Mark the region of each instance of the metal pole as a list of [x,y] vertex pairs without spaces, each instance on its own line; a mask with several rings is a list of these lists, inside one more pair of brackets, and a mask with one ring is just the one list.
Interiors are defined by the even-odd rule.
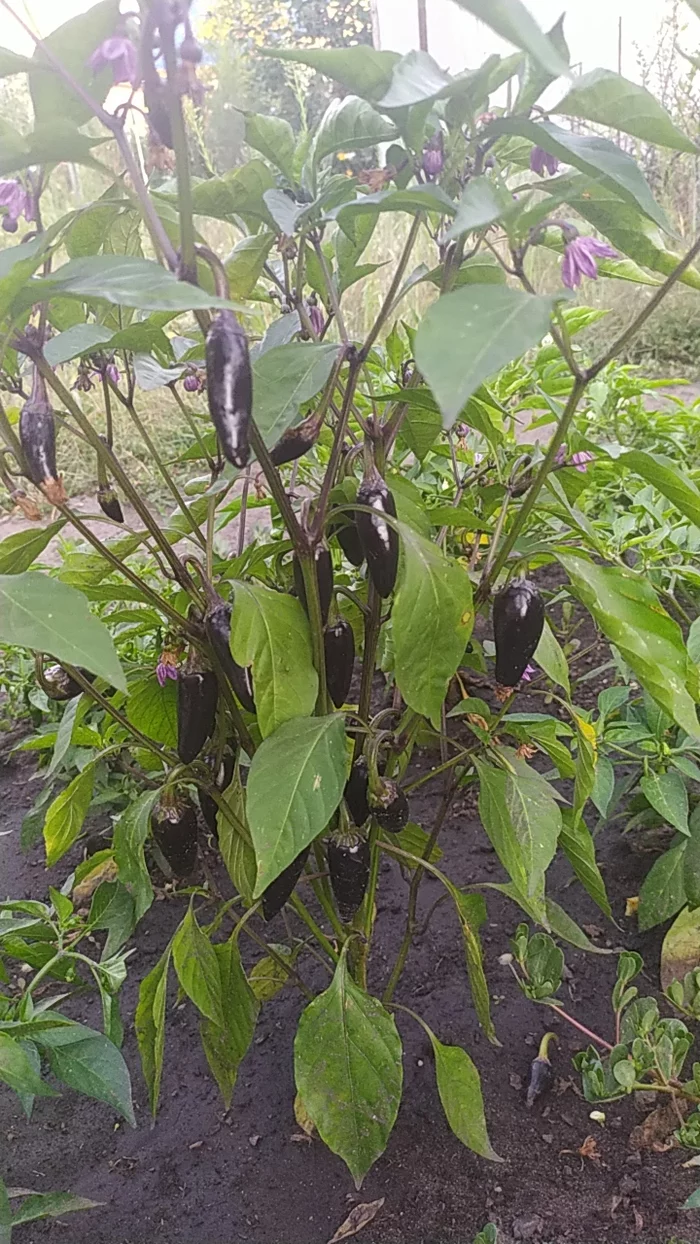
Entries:
[[427,8],[426,10],[427,0],[417,0],[418,6],[418,20],[419,42],[419,47],[421,51],[429,52],[428,51]]

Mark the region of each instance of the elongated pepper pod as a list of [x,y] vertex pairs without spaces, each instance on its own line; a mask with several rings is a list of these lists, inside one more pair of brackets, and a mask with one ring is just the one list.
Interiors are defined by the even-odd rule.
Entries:
[[204,621],[206,635],[239,702],[249,713],[255,713],[256,709],[253,694],[252,675],[249,668],[238,665],[231,654],[230,641],[232,606],[218,597],[217,603],[209,604]]
[[[232,782],[235,764],[234,753],[227,749],[224,754],[218,767],[216,773],[212,773],[213,783],[220,792],[225,791]],[[200,806],[205,823],[214,837],[218,838],[218,829],[217,822],[218,806],[215,800],[207,791],[200,789],[199,794]]]
[[216,676],[212,671],[199,667],[196,656],[192,656],[185,672],[178,678],[178,730],[177,753],[182,763],[189,764],[197,757],[214,730],[218,697],[218,685]]
[[531,1108],[537,1099],[552,1088],[554,1080],[554,1075],[548,1051],[550,1042],[559,1040],[555,1034],[547,1031],[541,1041],[537,1058],[531,1063],[529,1080],[526,1098],[526,1108]]
[[249,459],[249,437],[252,406],[252,373],[246,336],[234,313],[223,309],[216,314],[207,333],[205,350],[206,360],[208,402],[210,414],[225,456],[230,463],[239,469],[245,467]]
[[358,504],[370,507],[373,514],[357,510],[356,523],[361,545],[367,560],[370,579],[381,598],[387,598],[394,589],[398,567],[399,545],[398,534],[384,516],[396,517],[396,508],[393,496],[374,466],[358,488],[357,499]]
[[318,439],[323,422],[324,412],[323,408],[318,412],[314,412],[299,424],[286,430],[282,436],[270,451],[270,458],[276,466],[287,464],[300,458],[312,448]]
[[355,520],[345,518],[341,523],[331,529],[333,535],[335,535],[346,558],[355,567],[360,567],[366,558]]
[[21,410],[19,427],[21,448],[26,461],[31,481],[40,488],[48,500],[55,505],[63,504],[68,500],[56,467],[56,445],[54,416],[48,399],[45,381],[42,375],[34,368],[32,391]]
[[355,831],[347,834],[337,834],[330,838],[327,845],[327,858],[331,885],[340,917],[344,923],[348,923],[361,905],[367,888],[370,870],[370,850],[368,841]]
[[384,778],[379,778],[379,789],[373,793],[370,789],[368,797],[370,810],[382,829],[389,833],[399,833],[405,828],[409,818],[409,805],[405,794],[394,781]]
[[354,633],[347,619],[339,618],[336,622],[327,626],[324,631],[324,644],[327,687],[332,701],[336,708],[340,708],[347,700],[354,670],[355,650]]
[[151,818],[151,826],[154,838],[163,855],[177,877],[185,876],[193,870],[197,856],[197,819],[194,804],[185,794],[166,790],[154,808]]
[[[62,666],[56,664],[44,669],[41,678],[41,684],[48,698],[57,702],[70,700],[80,695],[83,689]],[[94,681],[95,675],[79,667],[84,677],[90,681]]]
[[369,774],[366,756],[361,755],[353,764],[344,791],[344,798],[353,823],[359,827],[363,826],[371,814],[368,798]]
[[124,520],[122,508],[116,492],[112,486],[108,484],[103,484],[98,487],[97,496],[97,500],[101,510],[107,517],[118,523],[122,524]]
[[268,922],[274,918],[286,903],[291,895],[302,872],[309,854],[310,847],[306,847],[267,888],[262,895],[262,908],[264,920]]
[[500,687],[513,688],[518,684],[540,641],[545,621],[544,603],[535,584],[524,578],[512,582],[495,596],[493,608],[493,620],[496,655],[495,678]]
[[[332,560],[328,547],[323,543],[318,543],[314,549],[314,560],[317,576],[320,607],[323,626],[327,621],[333,590],[334,580]],[[293,560],[293,573],[296,592],[304,608],[308,614],[306,590],[301,565],[295,553]]]

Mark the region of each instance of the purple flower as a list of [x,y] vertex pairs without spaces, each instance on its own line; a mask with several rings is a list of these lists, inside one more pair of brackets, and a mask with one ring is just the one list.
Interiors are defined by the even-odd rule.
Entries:
[[567,446],[564,444],[558,448],[555,458],[554,463],[555,468],[563,467],[566,463],[568,454]]
[[521,681],[528,682],[537,674],[537,667],[530,663],[526,667],[521,677]]
[[172,664],[170,658],[171,654],[163,653],[156,667],[156,676],[159,684],[162,688],[168,679],[178,680],[178,670],[176,665]]
[[120,374],[118,366],[114,363],[109,363],[105,369],[105,374],[108,380],[112,382],[113,385],[118,385],[120,378]]
[[579,286],[583,276],[596,280],[598,275],[596,259],[601,258],[617,258],[617,252],[606,243],[602,242],[591,236],[577,235],[567,241],[562,268],[562,281],[568,288],[573,289]]
[[559,166],[559,161],[557,157],[547,152],[542,148],[538,146],[534,146],[531,150],[530,155],[530,169],[540,176],[544,176],[545,172],[550,175],[554,175],[558,170]]
[[138,55],[135,45],[124,35],[115,35],[107,38],[97,47],[88,60],[88,64],[95,75],[109,65],[112,72],[114,84],[129,82],[134,86],[138,85],[139,79],[139,66]]
[[19,217],[23,215],[28,222],[36,219],[36,201],[33,195],[25,189],[21,182],[16,179],[0,180],[0,206],[7,208],[2,220],[2,227],[7,232],[13,233],[17,231]]
[[316,336],[321,336],[325,325],[325,317],[320,306],[316,305],[309,305],[307,309],[310,323]]
[[588,451],[578,451],[573,454],[571,458],[571,463],[579,472],[584,473],[587,471],[587,464],[595,458],[594,454]]
[[443,133],[439,129],[427,143],[423,151],[422,162],[423,173],[430,179],[436,177],[441,173],[444,167],[444,146]]

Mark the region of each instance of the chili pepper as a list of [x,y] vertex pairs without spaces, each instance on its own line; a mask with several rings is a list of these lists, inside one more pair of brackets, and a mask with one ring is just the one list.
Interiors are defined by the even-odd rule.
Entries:
[[48,400],[46,386],[43,376],[34,367],[32,391],[21,410],[19,427],[21,448],[28,467],[29,477],[33,483],[39,487],[50,502],[56,506],[68,501],[62,482],[57,473],[54,415]]
[[155,841],[176,876],[185,876],[193,870],[197,856],[197,820],[195,806],[186,794],[166,790],[162,794],[152,813],[151,826]]
[[[55,664],[43,671],[42,680],[42,685],[49,699],[58,702],[69,700],[81,694],[83,689],[68,673],[62,666]],[[93,680],[94,676],[81,669],[81,673]]]
[[319,411],[314,411],[304,420],[295,426],[286,430],[278,441],[270,451],[270,458],[277,467],[299,459],[311,449],[318,439],[325,415],[325,411],[322,406]]
[[204,621],[207,637],[238,700],[247,711],[254,714],[256,710],[253,693],[252,674],[249,668],[238,665],[231,654],[230,639],[232,605],[216,597],[216,602],[208,606]]
[[262,896],[262,910],[265,921],[269,922],[278,914],[291,895],[302,872],[309,854],[310,847],[306,847],[265,890]]
[[232,311],[224,310],[218,312],[212,321],[207,334],[205,347],[209,412],[225,456],[237,469],[245,467],[249,458],[249,435],[252,406],[252,374],[246,335]]
[[365,559],[365,555],[356,524],[353,519],[346,518],[339,523],[332,526],[331,534],[336,536],[343,552],[350,563],[356,567],[361,566]]
[[212,671],[199,667],[197,656],[193,653],[188,663],[187,670],[178,678],[178,729],[177,752],[179,758],[185,764],[191,763],[199,754],[214,730],[218,697],[218,683],[215,675]]
[[347,700],[354,670],[355,650],[354,633],[347,619],[339,618],[336,622],[327,626],[324,631],[324,643],[327,686],[331,699],[336,708],[340,708]]
[[[228,748],[224,753],[215,776],[212,772],[213,782],[219,792],[225,791],[231,783],[235,765],[235,756]],[[218,839],[218,829],[217,822],[218,806],[215,800],[207,791],[200,789],[199,794],[200,806],[204,820],[211,833]],[[213,768],[213,758],[208,758],[209,767]]]
[[353,832],[346,834],[336,834],[327,843],[327,858],[331,885],[341,920],[347,924],[361,905],[367,888],[370,870],[370,851],[369,842],[358,833]]
[[362,754],[353,764],[344,791],[344,798],[354,824],[359,827],[365,824],[371,814],[368,799],[369,775],[367,758]]
[[543,631],[545,616],[544,604],[536,585],[527,579],[519,579],[510,583],[495,596],[493,608],[493,620],[496,655],[495,678],[500,686],[511,688],[517,685],[537,647]]
[[123,523],[124,519],[123,512],[116,491],[108,484],[98,486],[97,495],[97,500],[101,509],[106,516],[118,523]]
[[390,779],[380,778],[378,788],[375,792],[370,791],[368,795],[370,810],[383,830],[390,833],[400,833],[405,827],[409,818],[409,806],[405,793]]
[[543,1037],[540,1044],[538,1055],[531,1063],[529,1083],[527,1088],[526,1103],[527,1108],[531,1108],[537,1099],[552,1088],[554,1080],[554,1074],[548,1054],[549,1046],[552,1040],[558,1041],[557,1035],[552,1032],[546,1032]]
[[[324,627],[327,621],[333,590],[334,579],[331,555],[328,546],[321,542],[315,546],[313,553],[318,585],[319,598],[322,621]],[[298,596],[308,615],[308,610],[306,592],[301,564],[295,553],[292,561],[295,588]]]
[[356,521],[360,542],[367,560],[370,579],[379,595],[386,599],[394,589],[398,567],[399,543],[397,533],[384,516],[396,517],[396,508],[393,496],[377,469],[373,466],[358,489],[357,502],[372,509],[374,513],[370,514],[357,510]]

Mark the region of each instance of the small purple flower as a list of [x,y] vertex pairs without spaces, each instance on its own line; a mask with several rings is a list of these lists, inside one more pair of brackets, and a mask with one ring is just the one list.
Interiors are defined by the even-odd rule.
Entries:
[[587,464],[595,459],[595,455],[588,451],[578,451],[573,454],[571,458],[571,465],[575,467],[579,472],[584,473],[587,471]]
[[531,149],[530,156],[530,170],[540,176],[544,176],[545,172],[550,175],[554,175],[558,171],[559,165],[559,161],[557,157],[549,153],[539,146],[535,146]]
[[88,64],[95,75],[109,65],[113,76],[113,84],[129,82],[136,87],[139,81],[139,60],[137,50],[133,43],[124,35],[115,35],[107,38],[97,47],[88,60]]
[[438,130],[427,143],[423,150],[422,163],[423,172],[430,179],[437,177],[442,171],[444,167],[444,142],[442,130]]
[[109,363],[105,369],[105,374],[108,380],[114,385],[118,385],[120,378],[120,374],[118,366],[114,363]]
[[171,654],[163,653],[156,667],[156,675],[158,683],[161,687],[165,686],[167,679],[178,680],[178,670],[176,665],[172,664],[170,660],[165,658],[170,658]]
[[530,663],[526,667],[521,677],[521,681],[528,682],[537,674],[537,667]]
[[323,332],[325,324],[325,317],[321,308],[317,304],[308,306],[307,310],[309,321],[313,329],[316,336],[321,336]]
[[7,232],[13,233],[17,231],[19,217],[23,215],[28,222],[36,219],[36,199],[17,179],[5,179],[0,181],[0,206],[6,208],[6,212],[2,218],[2,227]]
[[193,393],[201,391],[203,384],[201,379],[196,372],[190,371],[185,376],[183,382],[183,386],[186,392]]
[[562,280],[565,286],[571,289],[578,288],[584,276],[596,280],[598,275],[596,259],[601,258],[618,258],[617,252],[608,245],[591,236],[577,235],[566,241],[565,253],[562,268]]
[[568,453],[567,446],[564,444],[558,448],[555,458],[554,463],[555,468],[561,468],[566,464]]

